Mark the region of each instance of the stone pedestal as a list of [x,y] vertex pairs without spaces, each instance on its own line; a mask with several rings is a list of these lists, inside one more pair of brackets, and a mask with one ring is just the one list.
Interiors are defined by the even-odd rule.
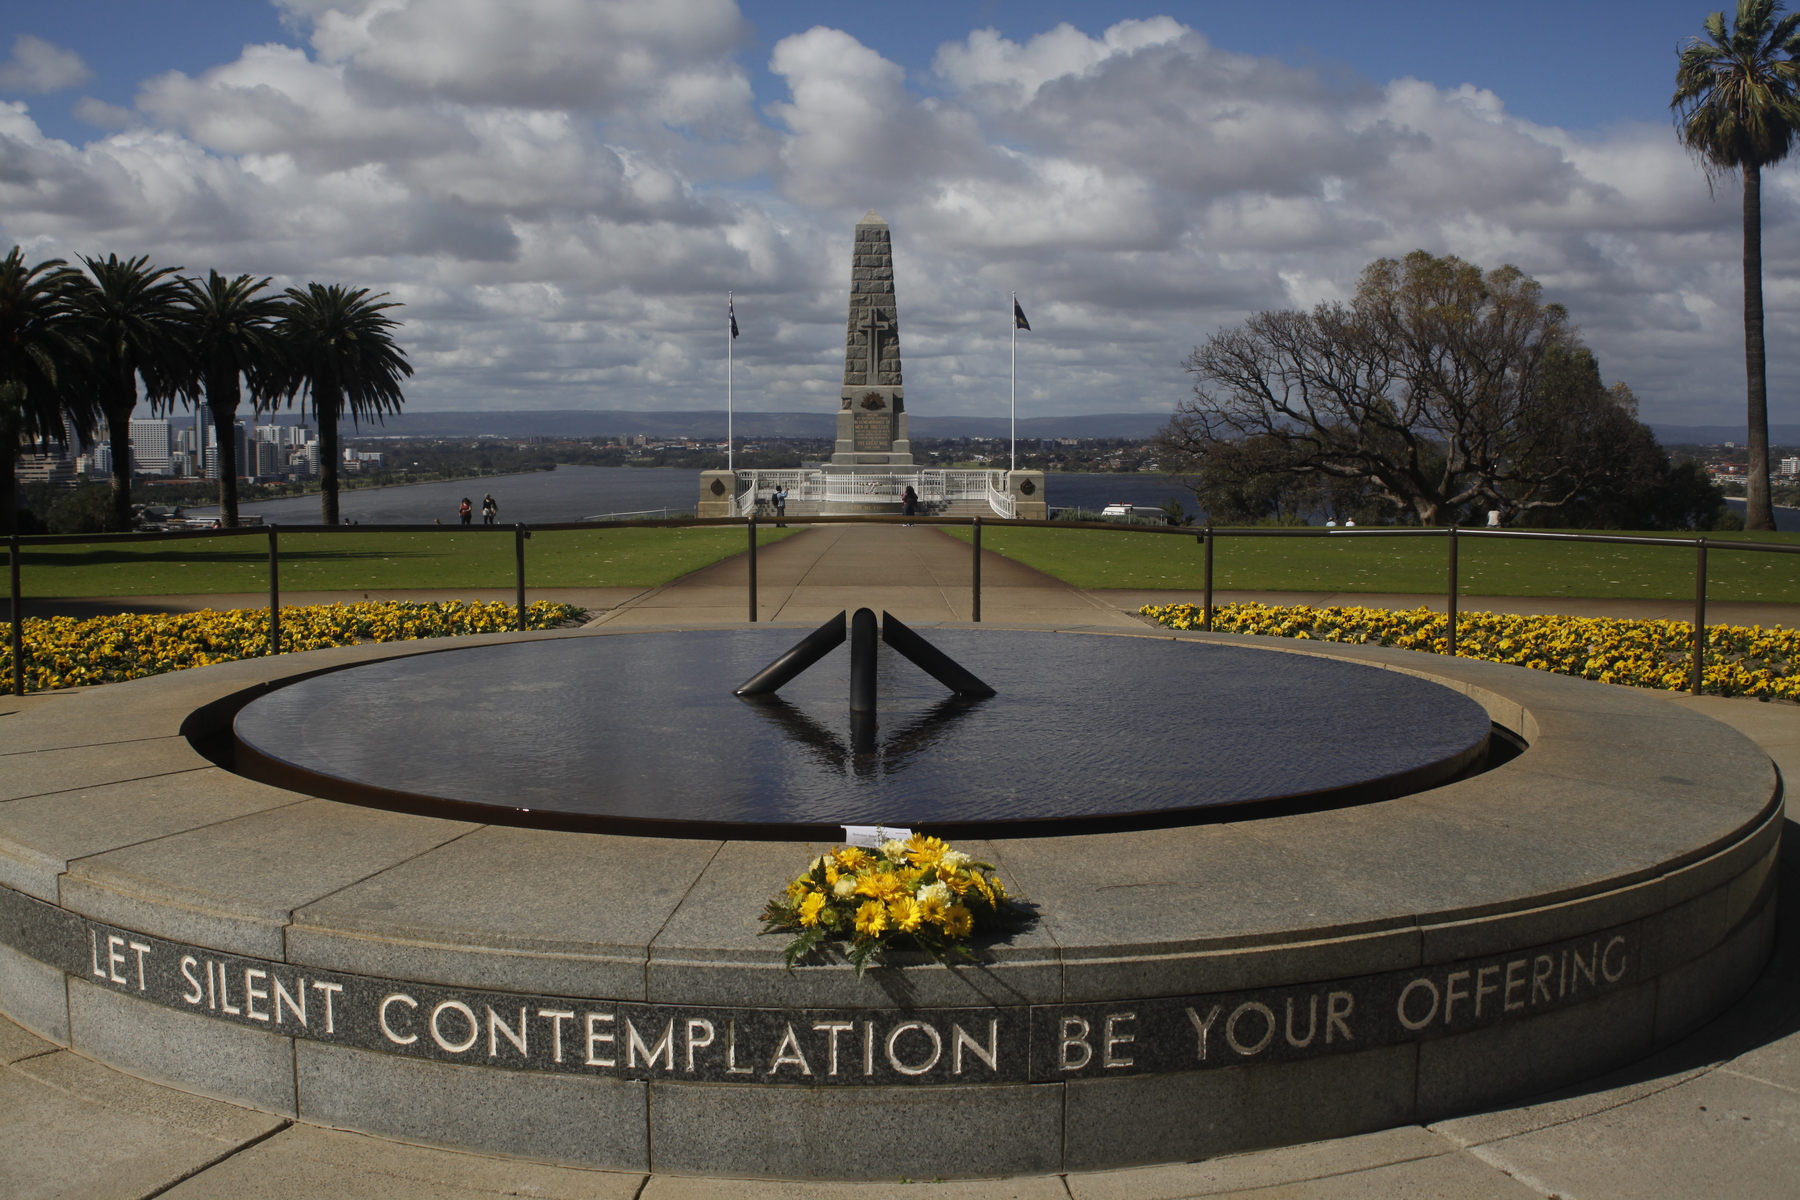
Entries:
[[701,518],[729,517],[737,515],[735,500],[737,485],[735,473],[727,470],[708,470],[701,472],[697,516]]
[[1016,518],[1041,520],[1048,519],[1048,511],[1044,472],[1035,470],[1010,471],[1007,476],[1006,490],[1016,503]]

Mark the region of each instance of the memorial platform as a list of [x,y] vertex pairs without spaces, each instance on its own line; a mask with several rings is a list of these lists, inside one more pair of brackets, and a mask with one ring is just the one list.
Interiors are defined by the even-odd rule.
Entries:
[[[1699,1028],[1752,985],[1772,945],[1781,780],[1763,752],[1734,731],[1654,696],[1483,663],[1366,647],[1270,645],[1267,640],[1107,628],[1063,635],[1208,641],[1362,662],[1447,683],[1530,746],[1498,769],[1394,801],[1256,820],[1084,837],[1002,839],[972,846],[1043,910],[1039,924],[966,967],[781,969],[778,944],[757,936],[756,912],[807,855],[801,845],[560,833],[384,812],[284,792],[234,775],[203,756],[236,704],[284,679],[359,662],[456,651],[444,642],[367,646],[220,665],[56,698],[6,718],[7,797],[0,805],[0,1009],[41,1037],[138,1076],[310,1125],[608,1170],[811,1178],[1043,1175],[1172,1162],[1451,1118],[1627,1064]],[[470,643],[634,635],[604,630],[465,638]]]

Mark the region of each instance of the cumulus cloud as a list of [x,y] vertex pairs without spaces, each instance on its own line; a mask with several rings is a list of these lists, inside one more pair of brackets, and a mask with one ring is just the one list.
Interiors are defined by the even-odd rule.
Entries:
[[29,34],[16,36],[11,57],[0,64],[0,94],[45,94],[80,85],[92,78],[92,73],[79,54]]
[[[850,225],[871,206],[893,223],[911,399],[919,412],[995,412],[1005,404],[1008,291],[1020,290],[1036,326],[1021,353],[1021,398],[1039,412],[1168,408],[1186,393],[1180,358],[1210,331],[1259,309],[1342,299],[1368,260],[1423,249],[1528,270],[1576,315],[1609,377],[1632,383],[1653,420],[1734,421],[1741,412],[1735,189],[1713,197],[1665,127],[1628,126],[1580,136],[1515,118],[1493,92],[1412,81],[1350,81],[1225,49],[1169,17],[1123,21],[1091,35],[1066,24],[1019,43],[983,29],[943,48],[922,80],[843,31],[822,26],[776,39],[767,64],[786,94],[754,97],[742,61],[751,33],[731,0],[518,0],[277,0],[306,46],[258,45],[208,70],[147,78],[131,114],[84,100],[84,118],[116,131],[79,147],[42,136],[23,103],[0,103],[0,231],[45,253],[149,253],[165,263],[350,282],[395,294],[418,372],[408,393],[418,407],[693,407],[717,402],[721,292],[739,294],[739,400],[766,408],[807,408],[835,397]],[[1764,184],[1774,419],[1799,421],[1800,360],[1782,332],[1800,311],[1799,171],[1780,168]]]

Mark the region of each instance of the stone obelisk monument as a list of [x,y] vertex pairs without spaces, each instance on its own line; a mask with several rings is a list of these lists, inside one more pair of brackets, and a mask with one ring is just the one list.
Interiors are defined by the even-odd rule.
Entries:
[[872,210],[860,219],[855,229],[845,347],[845,361],[834,452],[827,469],[833,473],[884,473],[896,468],[910,469],[913,463],[907,431],[890,231],[886,221]]

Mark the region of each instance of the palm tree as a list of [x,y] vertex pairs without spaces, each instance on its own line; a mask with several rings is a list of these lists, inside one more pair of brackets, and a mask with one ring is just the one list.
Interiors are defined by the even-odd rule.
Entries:
[[0,534],[16,532],[17,509],[15,464],[20,443],[27,438],[65,440],[65,415],[79,427],[91,427],[92,409],[78,385],[88,352],[68,302],[71,283],[77,274],[58,258],[28,266],[18,245],[0,263]]
[[400,324],[384,315],[384,310],[401,306],[396,302],[378,303],[387,293],[370,296],[369,290],[314,283],[304,290],[288,288],[286,311],[280,327],[285,346],[287,378],[283,390],[291,396],[309,391],[319,428],[322,520],[328,525],[338,523],[338,423],[345,414],[358,419],[399,411],[404,401],[400,381],[413,370],[388,332]]
[[1743,261],[1749,464],[1746,529],[1775,529],[1769,489],[1768,432],[1761,254],[1761,169],[1787,156],[1800,129],[1800,34],[1800,13],[1777,18],[1783,7],[1779,0],[1738,0],[1734,25],[1728,33],[1722,12],[1710,13],[1704,24],[1706,37],[1694,37],[1680,53],[1672,107],[1681,141],[1705,166],[1709,181],[1741,171],[1743,179]]
[[178,389],[184,396],[207,405],[215,426],[220,509],[224,527],[238,526],[236,414],[242,395],[240,380],[249,386],[254,410],[275,398],[280,378],[281,344],[273,329],[285,306],[278,297],[255,295],[271,282],[269,278],[254,280],[247,274],[228,280],[213,269],[205,282],[182,277],[179,317],[188,366]]
[[83,256],[89,276],[75,276],[70,294],[90,349],[97,404],[108,425],[112,454],[112,525],[120,530],[131,527],[132,458],[129,422],[139,398],[139,380],[152,406],[169,402],[182,375],[183,351],[177,328],[179,284],[168,277],[180,268],[152,268],[146,256],[122,261],[110,253],[105,260]]

